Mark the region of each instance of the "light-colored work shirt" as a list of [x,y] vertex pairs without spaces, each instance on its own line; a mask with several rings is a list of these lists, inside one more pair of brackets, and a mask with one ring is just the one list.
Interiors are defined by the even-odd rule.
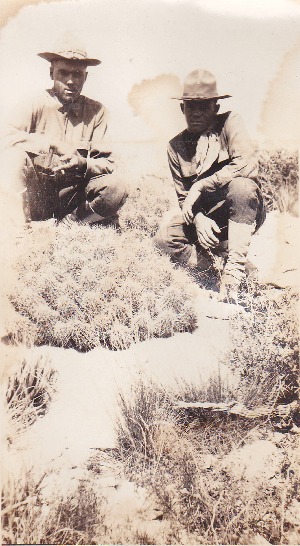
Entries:
[[232,112],[227,112],[216,116],[210,129],[201,135],[191,133],[186,129],[171,140],[168,149],[168,160],[179,202],[181,206],[192,185],[201,179],[203,189],[207,191],[212,192],[229,183],[233,178],[240,177],[250,178],[256,181],[258,170],[254,149],[240,116]]
[[43,91],[32,100],[27,101],[14,111],[9,120],[2,142],[3,147],[15,146],[31,154],[37,155],[49,152],[51,142],[63,141],[72,144],[78,151],[82,150],[87,160],[86,176],[90,177],[112,173],[114,164],[109,144],[105,144],[105,135],[107,128],[107,112],[101,103],[81,95],[74,103],[66,107],[58,100],[52,89]]

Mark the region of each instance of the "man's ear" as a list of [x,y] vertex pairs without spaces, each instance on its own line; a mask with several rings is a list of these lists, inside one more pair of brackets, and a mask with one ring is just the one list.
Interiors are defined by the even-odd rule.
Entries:
[[220,108],[220,104],[216,103],[215,108],[215,113],[217,114]]
[[184,104],[182,103],[180,103],[180,108],[182,113],[184,114]]
[[53,67],[51,64],[50,69],[50,77],[53,81]]
[[86,72],[85,75],[85,80],[84,80],[85,82],[88,76],[88,72]]

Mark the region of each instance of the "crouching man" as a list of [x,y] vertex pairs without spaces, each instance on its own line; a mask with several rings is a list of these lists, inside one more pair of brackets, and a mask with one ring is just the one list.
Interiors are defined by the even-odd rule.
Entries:
[[87,67],[100,64],[100,60],[88,57],[84,47],[75,38],[69,35],[62,38],[53,51],[40,53],[39,56],[50,62],[50,76],[53,81],[53,88],[44,91],[15,111],[2,138],[2,151],[1,155],[2,175],[1,186],[4,203],[19,216],[17,223],[45,220],[52,218],[69,223],[75,222],[86,223],[101,222],[105,224],[116,220],[117,212],[126,200],[127,194],[124,186],[113,172],[114,164],[109,146],[104,139],[107,127],[105,108],[101,103],[90,99],[81,94],[82,89],[87,77]]
[[226,256],[220,287],[221,297],[225,299],[229,296],[236,297],[241,283],[246,275],[245,267],[251,236],[261,225],[265,218],[265,210],[257,176],[257,164],[252,147],[240,117],[232,112],[218,114],[219,107],[218,100],[227,98],[231,95],[218,95],[215,77],[207,70],[195,70],[186,77],[180,106],[186,120],[187,128],[169,142],[168,159],[181,211],[166,223],[162,224],[156,236],[156,245],[169,255],[174,262],[188,263],[191,258],[193,244],[197,249],[197,267],[204,271],[210,271],[215,255]]

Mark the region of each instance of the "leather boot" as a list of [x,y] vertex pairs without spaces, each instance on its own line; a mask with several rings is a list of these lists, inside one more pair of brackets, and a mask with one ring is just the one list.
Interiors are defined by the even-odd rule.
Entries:
[[228,225],[228,257],[221,277],[220,294],[221,299],[228,300],[237,300],[239,287],[241,283],[246,277],[246,268],[247,256],[251,238],[255,230],[255,224],[251,224],[239,223],[229,220]]
[[71,225],[75,223],[80,224],[90,224],[101,221],[106,219],[93,211],[89,203],[85,201],[78,206],[73,212],[66,215],[59,223],[65,225]]

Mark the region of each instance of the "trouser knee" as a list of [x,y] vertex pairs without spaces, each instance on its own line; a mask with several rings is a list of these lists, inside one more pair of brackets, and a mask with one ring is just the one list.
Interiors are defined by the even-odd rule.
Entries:
[[85,196],[92,210],[102,217],[109,217],[116,214],[124,204],[128,196],[128,193],[125,184],[112,175],[107,175],[105,176],[95,177],[90,180],[86,187]]
[[196,242],[196,236],[194,232],[195,230],[194,226],[188,226],[184,223],[181,215],[176,214],[171,218],[162,222],[156,235],[153,240],[155,245],[160,251],[169,256],[175,262],[180,262],[184,263],[188,262],[192,252],[192,244]]
[[232,180],[228,185],[228,191],[226,196],[226,200],[229,208],[229,215],[230,219],[238,223],[242,223],[251,224],[255,223],[261,225],[263,212],[263,202],[260,190],[257,184],[252,180],[248,178],[239,177]]

